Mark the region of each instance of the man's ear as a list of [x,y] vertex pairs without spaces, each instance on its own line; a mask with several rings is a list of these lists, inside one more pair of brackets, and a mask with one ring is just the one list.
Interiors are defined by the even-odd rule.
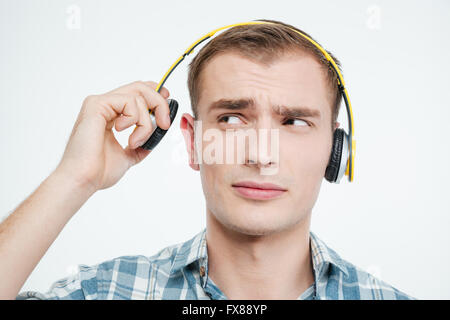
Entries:
[[180,128],[184,137],[185,142],[189,158],[189,164],[192,169],[199,171],[199,165],[197,159],[197,154],[195,149],[194,124],[194,119],[189,113],[183,113],[180,123]]

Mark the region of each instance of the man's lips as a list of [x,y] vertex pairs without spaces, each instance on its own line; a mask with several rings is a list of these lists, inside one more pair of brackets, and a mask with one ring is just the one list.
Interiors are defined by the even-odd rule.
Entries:
[[261,200],[265,200],[275,198],[281,196],[284,192],[288,191],[284,188],[275,184],[269,183],[259,183],[251,181],[243,181],[233,184],[232,185],[233,189],[237,191],[241,196],[252,199]]

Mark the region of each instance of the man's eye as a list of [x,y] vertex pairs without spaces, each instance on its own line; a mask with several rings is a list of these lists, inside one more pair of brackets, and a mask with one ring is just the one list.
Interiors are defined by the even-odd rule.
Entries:
[[304,120],[300,119],[292,118],[290,119],[286,119],[284,122],[284,123],[289,125],[294,124],[294,126],[309,126],[309,123]]
[[228,116],[224,116],[220,118],[219,117],[219,122],[225,122],[229,124],[238,124],[242,121],[239,118],[239,117],[231,115],[226,115]]

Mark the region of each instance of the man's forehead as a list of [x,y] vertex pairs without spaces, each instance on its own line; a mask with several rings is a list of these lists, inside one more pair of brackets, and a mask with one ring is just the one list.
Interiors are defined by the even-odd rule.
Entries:
[[[329,108],[329,93],[324,76],[319,64],[311,57],[287,55],[274,61],[270,66],[264,65],[234,53],[225,53],[217,56],[207,63],[200,79],[200,83],[198,105],[205,111],[209,113],[209,109],[215,109],[226,102],[229,107],[233,107],[238,101],[240,106],[245,105],[248,110],[256,106],[269,106],[274,109],[285,107],[300,107],[320,111],[325,108]],[[308,60],[298,61],[302,58]],[[322,113],[327,113],[324,109]]]
[[203,94],[206,91],[216,91],[237,90],[237,87],[244,86],[256,88],[263,90],[280,90],[287,89],[291,90],[303,88],[309,92],[313,89],[318,90],[327,90],[327,81],[325,72],[320,65],[314,58],[309,56],[287,55],[275,60],[269,65],[262,64],[255,60],[231,53],[214,56],[204,67],[199,78],[199,88]]
[[317,61],[315,57],[310,54],[302,52],[287,52],[283,54],[277,54],[269,59],[258,57],[256,54],[254,57],[241,54],[241,53],[231,51],[217,54],[205,63],[200,74],[200,78],[207,78],[203,80],[210,81],[208,75],[219,81],[223,81],[228,79],[232,76],[237,75],[241,76],[246,74],[263,75],[269,78],[277,78],[284,77],[289,75],[294,76],[300,76],[305,73],[309,73],[314,74],[315,78],[325,79],[325,75],[322,68],[321,64]]

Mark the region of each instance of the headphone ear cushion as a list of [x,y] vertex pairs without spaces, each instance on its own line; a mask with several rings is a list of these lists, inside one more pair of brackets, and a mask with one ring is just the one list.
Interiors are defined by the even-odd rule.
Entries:
[[336,182],[339,172],[342,156],[343,143],[345,134],[344,130],[340,128],[335,129],[333,136],[333,144],[328,164],[325,173],[325,177],[327,181],[332,182]]
[[[141,147],[142,148],[148,150],[153,150],[156,146],[162,139],[168,130],[165,130],[161,128],[156,126],[156,121],[155,123],[156,129],[155,129],[150,137]],[[168,99],[170,120],[172,125],[174,120],[177,113],[178,107],[178,103],[176,100],[172,99]],[[149,116],[153,117],[155,116],[151,115]]]

